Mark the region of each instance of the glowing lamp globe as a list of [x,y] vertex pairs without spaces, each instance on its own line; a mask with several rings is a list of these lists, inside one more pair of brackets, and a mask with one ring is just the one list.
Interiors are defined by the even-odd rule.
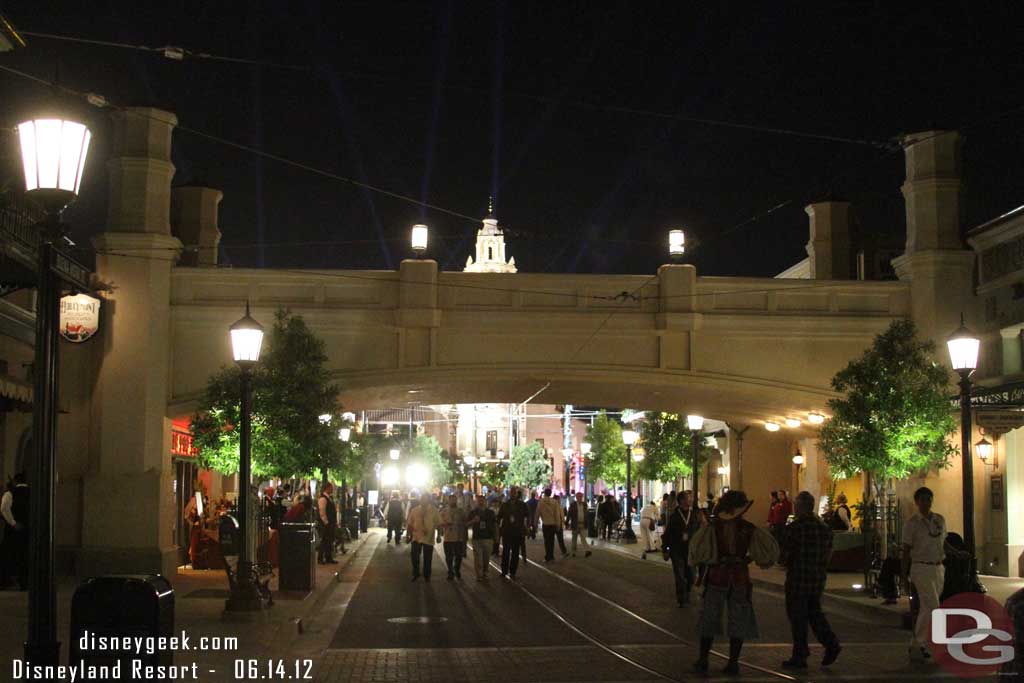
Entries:
[[339,439],[343,442],[349,442],[351,437],[351,428],[347,427],[339,428]]
[[804,464],[805,460],[804,456],[798,451],[793,457],[792,459],[793,465],[800,466]]
[[961,316],[961,326],[947,339],[947,345],[953,370],[960,372],[969,372],[976,369],[980,347],[980,339],[963,324],[963,320]]
[[584,456],[589,456],[592,450],[592,444],[588,442],[582,442],[580,446],[581,452]]
[[775,432],[779,431],[780,427],[778,423],[771,421],[766,421],[764,425],[766,430],[770,432]]
[[505,451],[500,449],[496,451],[496,456],[498,460],[503,460],[505,456]]
[[703,428],[704,420],[702,416],[698,415],[694,415],[690,414],[692,415],[687,415],[687,425],[689,429],[695,431],[699,431]]
[[48,210],[58,213],[78,195],[91,136],[87,127],[79,123],[58,118],[44,118],[22,122],[18,126],[18,130],[27,192],[41,199]]
[[247,302],[245,316],[229,327],[234,361],[242,367],[250,366],[258,362],[264,334],[262,325],[250,316],[249,306]]
[[622,430],[622,439],[624,444],[631,447],[633,445],[637,442],[639,438],[639,434],[635,431],[631,430]]
[[685,238],[684,231],[676,229],[669,232],[669,255],[674,259],[680,258],[685,252]]
[[413,250],[417,255],[421,255],[426,251],[428,242],[428,226],[421,224],[417,224],[412,227],[411,236],[411,245]]
[[975,450],[979,459],[986,463],[994,452],[994,448],[993,444],[983,437],[982,439],[975,443]]
[[392,461],[396,461],[400,459],[400,449],[390,449],[389,456]]

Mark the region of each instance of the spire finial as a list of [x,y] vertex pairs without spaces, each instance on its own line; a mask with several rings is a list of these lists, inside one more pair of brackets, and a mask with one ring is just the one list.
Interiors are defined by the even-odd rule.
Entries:
[[493,195],[489,195],[488,206],[488,213],[492,215],[494,214],[494,199]]

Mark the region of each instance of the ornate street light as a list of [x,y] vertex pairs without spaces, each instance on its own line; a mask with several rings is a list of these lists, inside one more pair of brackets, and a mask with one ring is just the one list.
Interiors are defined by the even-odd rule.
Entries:
[[683,230],[676,229],[669,232],[669,255],[674,260],[678,260],[682,258],[685,253],[685,235]]
[[[60,646],[56,636],[56,592],[54,568],[54,544],[57,398],[58,392],[59,305],[65,280],[80,288],[88,287],[88,282],[75,282],[68,274],[73,269],[80,271],[82,281],[88,271],[60,252],[56,244],[62,233],[60,218],[63,209],[78,196],[92,133],[82,124],[60,118],[41,118],[20,123],[18,129],[27,194],[40,202],[48,215],[41,229],[37,257],[37,301],[35,339],[32,434],[34,446],[29,482],[31,488],[28,562],[33,569],[28,578],[28,634],[24,645],[25,659],[40,665],[58,665]],[[57,258],[67,265],[58,272]]]
[[971,406],[970,402],[971,386],[971,376],[976,369],[980,347],[980,339],[966,327],[961,313],[961,326],[948,338],[947,343],[952,367],[960,376],[961,440],[964,542],[973,559],[975,549],[973,472],[973,463],[971,455]]
[[264,608],[264,602],[257,586],[253,564],[255,553],[255,510],[251,500],[251,384],[252,372],[259,359],[263,338],[263,326],[250,316],[249,305],[247,301],[245,316],[229,327],[233,358],[241,371],[241,397],[239,435],[240,455],[239,474],[238,509],[237,515],[241,539],[235,584],[225,606],[225,611],[254,611]]
[[421,258],[427,249],[428,239],[428,226],[421,224],[417,224],[412,227],[411,234],[411,247],[417,258]]
[[626,525],[622,536],[624,543],[636,543],[637,539],[632,527],[632,473],[631,469],[632,461],[632,447],[639,440],[639,435],[636,431],[630,430],[622,430],[622,439],[626,449],[626,475],[627,479],[626,486],[626,498],[625,515]]

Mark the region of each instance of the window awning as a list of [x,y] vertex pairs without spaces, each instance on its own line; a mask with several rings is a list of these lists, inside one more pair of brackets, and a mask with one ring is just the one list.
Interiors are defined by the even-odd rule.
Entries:
[[33,390],[30,383],[7,375],[0,374],[0,397],[2,397],[28,404],[32,404],[32,398]]

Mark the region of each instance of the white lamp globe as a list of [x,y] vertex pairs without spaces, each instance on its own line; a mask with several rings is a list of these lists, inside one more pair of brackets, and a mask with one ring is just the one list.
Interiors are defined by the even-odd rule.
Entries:
[[704,420],[702,416],[693,414],[689,414],[687,417],[687,424],[689,429],[695,431],[699,431],[703,428]]
[[636,431],[630,430],[623,430],[622,435],[623,443],[627,446],[631,446],[635,444],[639,439],[639,435]]
[[229,327],[234,361],[238,364],[244,366],[255,364],[259,358],[264,333],[262,325],[250,316],[249,307],[247,302],[245,316]]
[[961,316],[961,326],[947,339],[947,345],[953,370],[960,372],[969,372],[976,369],[980,347],[980,339],[969,329],[963,323],[963,319]]
[[41,197],[49,210],[59,211],[78,195],[91,136],[89,129],[83,124],[59,118],[42,118],[19,123],[18,130],[27,192]]
[[672,258],[680,258],[685,252],[685,235],[683,230],[676,229],[669,232],[669,253]]
[[428,226],[421,224],[417,224],[412,227],[411,234],[411,245],[414,252],[419,255],[426,251],[428,242]]

